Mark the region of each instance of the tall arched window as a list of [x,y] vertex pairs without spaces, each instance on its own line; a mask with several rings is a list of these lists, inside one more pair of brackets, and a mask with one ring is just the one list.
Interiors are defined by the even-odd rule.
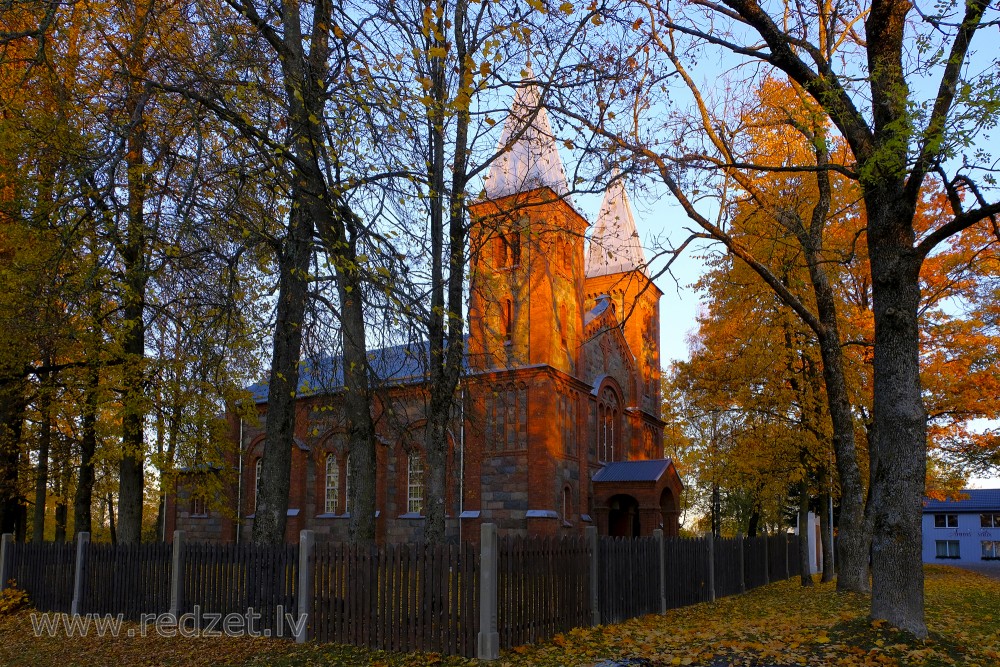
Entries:
[[424,494],[424,468],[421,453],[415,449],[408,454],[408,481],[407,512],[413,514],[422,514]]
[[336,454],[330,452],[326,457],[325,504],[325,513],[330,514],[337,514],[339,507],[339,484],[340,478],[339,469],[339,465]]
[[604,462],[622,460],[624,452],[623,443],[621,439],[619,422],[620,412],[620,405],[617,395],[614,390],[609,387],[602,392],[598,407],[598,458]]
[[256,512],[257,501],[258,499],[259,483],[261,471],[262,461],[262,457],[257,459],[255,464],[254,487],[254,512]]

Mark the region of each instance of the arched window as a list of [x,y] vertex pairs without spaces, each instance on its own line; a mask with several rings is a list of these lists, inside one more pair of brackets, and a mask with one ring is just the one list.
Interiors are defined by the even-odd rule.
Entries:
[[258,498],[259,484],[262,462],[262,457],[257,459],[255,465],[254,488],[254,513],[256,510],[257,502]]
[[339,507],[339,483],[340,479],[339,470],[339,466],[336,454],[330,453],[326,455],[325,504],[325,513],[330,514],[337,514]]
[[620,405],[617,395],[614,390],[609,387],[602,392],[598,407],[598,459],[605,462],[623,460],[624,448],[620,433],[619,419],[620,415]]
[[504,338],[505,342],[510,342],[512,339],[514,326],[513,317],[513,309],[511,299],[505,299],[503,306],[503,316]]
[[424,489],[424,470],[423,461],[420,452],[415,449],[408,454],[408,479],[407,512],[413,514],[421,514],[423,509]]

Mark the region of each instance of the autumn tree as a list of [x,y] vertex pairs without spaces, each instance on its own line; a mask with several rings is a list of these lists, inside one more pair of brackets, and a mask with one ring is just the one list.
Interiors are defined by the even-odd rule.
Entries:
[[[628,80],[654,81],[657,87],[622,86],[608,102],[600,122],[614,147],[644,159],[696,223],[708,231],[712,222],[698,208],[691,185],[693,174],[680,171],[682,165],[719,173],[717,165],[679,161],[685,152],[651,142],[650,109],[660,110],[662,82],[695,54],[724,53],[735,62],[758,65],[765,74],[785,79],[805,91],[848,148],[852,159],[839,172],[857,183],[866,214],[874,322],[872,479],[869,503],[872,526],[872,616],[920,636],[925,635],[920,529],[927,427],[919,374],[919,274],[922,263],[945,239],[1000,212],[1000,204],[990,197],[990,158],[975,146],[995,109],[997,61],[975,61],[969,47],[982,29],[995,23],[997,11],[986,1],[923,10],[901,0],[877,0],[869,6],[833,6],[823,3],[765,6],[753,0],[729,0],[725,2],[667,6],[636,2],[635,27],[647,46],[638,51],[636,75]],[[950,215],[920,236],[913,225],[917,202],[928,177],[936,172],[950,195]],[[810,164],[779,167],[805,173],[830,172],[833,166]],[[927,57],[909,59],[911,42]],[[774,166],[749,164],[744,166],[774,171]]]

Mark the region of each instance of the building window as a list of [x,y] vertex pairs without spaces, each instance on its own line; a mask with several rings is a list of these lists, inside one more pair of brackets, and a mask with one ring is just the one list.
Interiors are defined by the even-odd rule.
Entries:
[[527,387],[510,384],[496,386],[486,400],[486,436],[488,445],[496,451],[507,451],[527,448]]
[[935,542],[936,546],[936,558],[943,559],[956,559],[960,558],[960,549],[958,540],[939,540]]
[[989,514],[981,514],[981,527],[988,528],[1000,528],[1000,513],[993,513]]
[[330,514],[337,514],[339,507],[339,467],[336,455],[331,453],[326,456],[326,482],[325,487],[326,491],[325,500],[325,513]]
[[623,460],[623,444],[621,439],[619,419],[620,415],[619,402],[616,393],[610,388],[606,388],[601,396],[601,400],[598,405],[598,459],[605,462]]
[[195,494],[191,500],[191,516],[207,516],[207,506],[205,496],[201,494]]
[[350,498],[351,470],[349,454],[348,454],[345,460],[345,473],[344,494],[345,504],[344,502],[345,513],[349,512]]
[[256,511],[257,502],[258,498],[259,482],[261,473],[262,462],[262,458],[258,458],[255,465],[254,488],[254,511]]
[[496,264],[498,268],[516,267],[520,264],[521,258],[520,234],[516,231],[505,233],[501,233],[498,238],[496,248]]
[[935,528],[958,528],[958,523],[957,514],[934,514],[934,524]]
[[513,308],[511,299],[505,299],[503,307],[503,320],[504,338],[505,342],[512,342],[514,325],[513,316]]
[[982,560],[1000,560],[1000,541],[982,541]]
[[407,512],[413,514],[421,514],[423,507],[424,481],[423,474],[424,473],[423,462],[419,451],[415,450],[409,453],[408,458],[408,489]]
[[575,437],[576,415],[576,405],[575,396],[560,394],[559,401],[559,418],[565,454],[568,458],[576,455],[576,441]]

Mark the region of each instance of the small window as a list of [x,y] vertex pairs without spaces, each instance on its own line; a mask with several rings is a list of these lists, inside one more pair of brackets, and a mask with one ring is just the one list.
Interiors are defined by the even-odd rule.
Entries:
[[935,542],[936,546],[936,558],[943,559],[956,559],[960,558],[960,549],[958,540],[939,540]]
[[195,494],[191,500],[191,516],[195,516],[200,517],[207,516],[207,506],[205,496],[201,494]]
[[330,514],[337,514],[339,507],[339,465],[335,454],[331,453],[326,456],[326,484],[325,507],[325,513]]
[[415,450],[410,453],[408,457],[408,491],[407,512],[411,514],[421,514],[423,508],[424,482],[423,474],[424,472],[423,462],[419,452]]
[[988,528],[1000,528],[1000,514],[981,514],[981,527]]
[[934,522],[935,528],[958,528],[958,523],[957,514],[934,514]]
[[982,554],[981,558],[984,560],[1000,560],[1000,541],[982,541]]
[[572,516],[571,490],[569,486],[563,488],[562,499],[562,518],[564,523],[568,525],[570,524]]

